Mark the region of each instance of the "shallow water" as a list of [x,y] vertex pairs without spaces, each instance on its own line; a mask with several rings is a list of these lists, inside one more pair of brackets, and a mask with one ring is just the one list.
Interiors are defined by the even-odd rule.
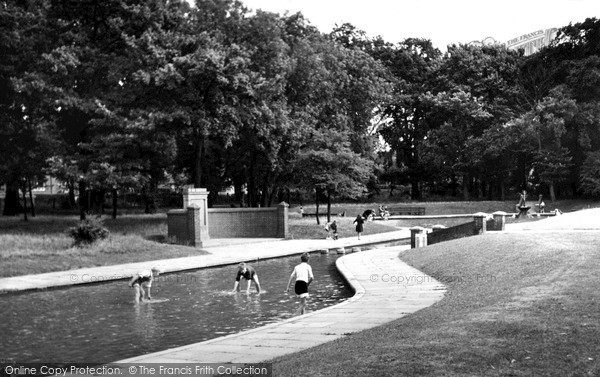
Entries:
[[[106,283],[16,294],[0,295],[1,334],[0,355],[5,359],[12,359],[18,362],[104,363],[202,341],[258,327],[292,317],[298,306],[296,295],[283,293],[293,267],[301,261],[298,256],[250,263],[256,268],[263,293],[259,296],[253,287],[250,294],[245,293],[247,282],[242,279],[242,293],[232,293],[237,266],[228,266],[158,276],[152,286],[153,299],[169,299],[163,302],[133,305],[133,291],[124,280]],[[311,296],[308,303],[308,311],[318,310],[344,300],[353,294],[335,268],[336,255],[312,253],[310,262],[316,279],[310,287]]]

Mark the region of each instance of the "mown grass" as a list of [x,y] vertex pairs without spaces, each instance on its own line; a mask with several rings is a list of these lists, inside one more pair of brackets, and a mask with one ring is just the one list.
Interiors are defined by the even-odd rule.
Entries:
[[[46,214],[32,217],[26,222],[19,217],[0,217],[0,277],[15,276],[79,268],[200,255],[207,253],[201,249],[170,244],[166,243],[167,228],[165,212],[152,215],[128,213],[113,219],[104,216],[104,223],[111,233],[108,239],[84,248],[74,247],[72,239],[67,235],[67,230],[77,224],[78,216],[71,214],[56,215]],[[441,214],[485,212],[514,208],[513,202],[431,202],[417,204],[427,208],[427,214]],[[326,237],[324,226],[327,216],[320,216],[321,224],[317,224],[316,218],[302,218],[295,208],[290,208],[289,227],[291,239],[318,239]],[[464,222],[464,219],[444,220],[424,220],[407,221],[375,221],[365,223],[363,235],[367,235],[397,230],[398,227],[425,226],[440,224],[451,226]],[[337,220],[339,237],[356,237],[354,221],[356,214],[370,208],[378,208],[376,203],[370,204],[343,204],[346,211],[346,217],[331,217]],[[579,201],[555,202],[564,211],[592,206],[595,203]],[[342,208],[340,205],[333,208]]]
[[0,277],[16,276],[88,267],[110,265],[160,259],[203,255],[207,252],[198,248],[166,244],[167,227],[165,214],[147,215],[131,214],[114,219],[105,219],[104,224],[110,231],[110,237],[86,247],[74,247],[72,238],[67,234],[68,229],[78,223],[78,216],[55,216],[47,215],[37,216],[25,222],[18,218],[0,218]]
[[548,233],[526,236],[519,234],[491,234],[451,241],[401,253],[400,258],[422,271],[444,282],[448,288],[445,298],[432,306],[380,327],[349,335],[342,339],[289,356],[274,359],[273,374],[279,376],[500,376],[600,376],[600,291],[596,288],[600,277],[600,233],[584,233]]

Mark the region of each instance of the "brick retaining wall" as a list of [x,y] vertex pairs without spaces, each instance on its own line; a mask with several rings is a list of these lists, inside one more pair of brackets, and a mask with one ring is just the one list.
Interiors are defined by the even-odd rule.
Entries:
[[285,238],[286,234],[280,234],[279,222],[288,219],[279,219],[279,207],[274,208],[237,208],[217,209],[213,208],[208,210],[209,228],[209,237],[214,238]]
[[217,208],[209,209],[192,206],[182,210],[172,210],[167,213],[168,233],[169,242],[174,243],[202,247],[202,244],[212,238],[287,238],[289,234],[288,217],[288,204],[280,203],[277,207],[267,208]]

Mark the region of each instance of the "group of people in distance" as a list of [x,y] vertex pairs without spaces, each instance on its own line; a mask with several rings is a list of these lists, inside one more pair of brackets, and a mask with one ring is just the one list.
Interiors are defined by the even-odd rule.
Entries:
[[[294,290],[298,298],[300,298],[300,306],[297,312],[299,314],[305,314],[307,300],[309,296],[308,287],[314,279],[313,271],[309,263],[310,255],[305,252],[300,257],[301,263],[296,265],[290,276],[288,283],[284,292],[288,294],[291,283],[295,281]],[[161,272],[160,268],[154,267],[152,269],[142,271],[135,275],[131,278],[128,285],[134,289],[134,302],[138,303],[152,300],[151,291],[152,282]],[[233,292],[241,292],[241,278],[247,281],[246,293],[249,293],[253,282],[259,295],[262,291],[256,270],[251,266],[243,262],[238,264],[233,290]]]
[[[362,232],[364,231],[364,223],[369,220],[372,214],[368,211],[375,212],[371,210],[367,210],[361,215],[359,213],[353,222],[353,224],[356,224],[355,229],[357,233],[359,241]],[[328,223],[323,227],[327,233],[326,239],[330,239],[337,240],[339,236],[338,233],[338,226],[336,220],[334,220],[330,223]]]

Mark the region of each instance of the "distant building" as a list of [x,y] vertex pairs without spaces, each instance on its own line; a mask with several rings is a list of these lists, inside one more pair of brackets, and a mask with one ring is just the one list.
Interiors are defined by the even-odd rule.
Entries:
[[476,40],[469,43],[469,45],[474,46],[485,46],[502,45],[502,44],[498,42],[492,37],[488,37],[480,41]]
[[506,43],[506,47],[511,50],[523,49],[525,56],[533,54],[542,48],[549,45],[554,39],[556,36],[558,31],[557,27],[544,30],[538,30],[534,32],[526,34],[510,40]]
[[[34,196],[43,195],[49,195],[65,193],[68,191],[67,187],[62,183],[54,178],[50,176],[46,176],[46,180],[43,185],[36,187],[32,188],[32,192]],[[6,184],[0,186],[0,199],[5,198],[6,194]],[[20,197],[22,194],[21,190],[19,190]]]

